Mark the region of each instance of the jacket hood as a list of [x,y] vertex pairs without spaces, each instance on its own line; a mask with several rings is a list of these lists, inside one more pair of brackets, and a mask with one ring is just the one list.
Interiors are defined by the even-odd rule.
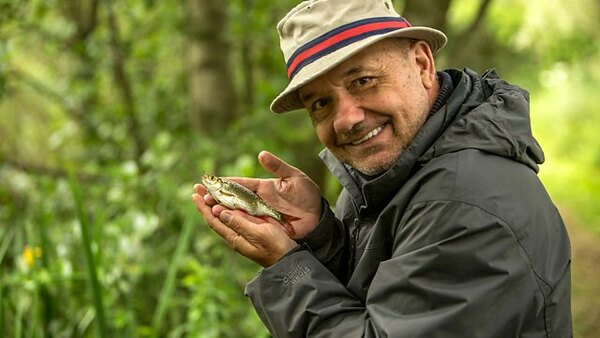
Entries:
[[544,153],[532,134],[530,123],[529,102],[529,95],[527,91],[519,87],[508,83],[500,78],[494,70],[488,71],[481,76],[468,68],[462,71],[452,70],[445,71],[451,75],[456,88],[443,107],[435,114],[443,114],[452,120],[444,124],[441,135],[423,156],[421,160],[426,160],[440,155],[465,149],[476,149],[514,160],[525,164],[538,173],[540,163],[544,162]]
[[320,155],[333,174],[337,176],[344,187],[354,200],[365,206],[384,202],[408,180],[414,173],[436,157],[466,149],[476,149],[517,161],[526,165],[537,173],[539,164],[543,163],[544,157],[543,151],[533,136],[531,130],[529,116],[529,93],[518,86],[512,85],[501,79],[493,69],[481,75],[469,69],[457,70],[445,70],[452,78],[454,90],[443,106],[438,111],[433,113],[415,138],[392,167],[378,177],[368,180],[358,178],[359,175],[341,163],[326,149]]

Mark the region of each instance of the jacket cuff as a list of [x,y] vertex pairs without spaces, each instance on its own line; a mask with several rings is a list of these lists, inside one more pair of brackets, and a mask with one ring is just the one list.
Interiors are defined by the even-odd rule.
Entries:
[[303,238],[297,240],[297,243],[306,245],[313,251],[315,251],[322,246],[328,243],[332,240],[332,233],[331,228],[336,222],[335,214],[331,209],[326,199],[321,197],[322,210],[322,214],[318,224],[315,229]]

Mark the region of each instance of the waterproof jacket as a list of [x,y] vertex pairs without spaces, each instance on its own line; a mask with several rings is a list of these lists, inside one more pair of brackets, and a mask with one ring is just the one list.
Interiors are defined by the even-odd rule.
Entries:
[[330,169],[345,187],[337,201],[335,216],[327,207],[317,228],[303,240],[303,244],[273,265],[264,269],[247,285],[246,292],[263,322],[275,337],[499,337],[572,337],[570,302],[570,245],[563,221],[537,176],[538,164],[543,163],[543,153],[530,131],[528,92],[501,80],[493,70],[481,76],[470,70],[448,70],[455,88],[443,107],[432,115],[392,168],[373,180],[361,180],[327,151],[321,154]]

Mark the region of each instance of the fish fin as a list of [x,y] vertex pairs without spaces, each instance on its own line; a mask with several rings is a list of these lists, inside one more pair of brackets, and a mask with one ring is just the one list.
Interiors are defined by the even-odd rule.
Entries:
[[295,238],[296,234],[292,224],[284,219],[281,223],[285,231],[291,239]]
[[283,223],[284,222],[292,223],[290,222],[298,220],[301,218],[286,214],[284,214],[282,212],[282,218],[281,222]]
[[290,222],[290,220],[300,219],[299,218],[288,215],[281,213],[281,219],[279,219],[271,215],[267,215],[263,214],[259,215],[252,215],[254,216],[261,219],[265,221],[267,221],[267,219],[272,219],[280,223],[288,235],[293,238],[295,234],[294,228]]
[[220,191],[221,194],[232,197],[236,197],[236,195],[232,193],[229,193],[225,191]]

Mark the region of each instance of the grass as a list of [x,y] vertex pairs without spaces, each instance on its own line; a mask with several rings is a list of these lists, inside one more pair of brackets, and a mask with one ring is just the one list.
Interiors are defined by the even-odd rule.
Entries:
[[[0,265],[1,267],[5,256],[7,252],[13,236],[15,230],[11,229],[7,230],[2,241],[0,243]],[[4,325],[4,285],[3,280],[4,279],[0,278],[0,333],[5,332]]]
[[571,215],[566,209],[564,213],[566,224],[567,222],[572,248],[572,308],[574,331],[574,336],[580,338],[595,338],[600,330],[600,322],[597,321],[600,317],[600,270],[597,269],[597,265],[600,260],[600,247],[597,245],[600,239],[588,224],[584,224],[578,217]]
[[84,205],[79,185],[71,171],[69,180],[69,184],[75,203],[82,237],[84,254],[85,258],[89,284],[91,290],[97,326],[98,337],[103,338],[108,338],[108,333],[107,324],[105,315],[101,288],[96,269],[97,264],[92,249],[92,239],[90,233],[90,225],[84,209]]
[[152,320],[153,334],[155,338],[161,330],[167,309],[175,289],[176,283],[176,276],[185,252],[186,252],[192,237],[192,233],[196,226],[194,219],[196,216],[195,214],[187,217],[185,221],[183,230],[178,240],[177,246],[172,259],[163,288],[160,295],[158,304]]

